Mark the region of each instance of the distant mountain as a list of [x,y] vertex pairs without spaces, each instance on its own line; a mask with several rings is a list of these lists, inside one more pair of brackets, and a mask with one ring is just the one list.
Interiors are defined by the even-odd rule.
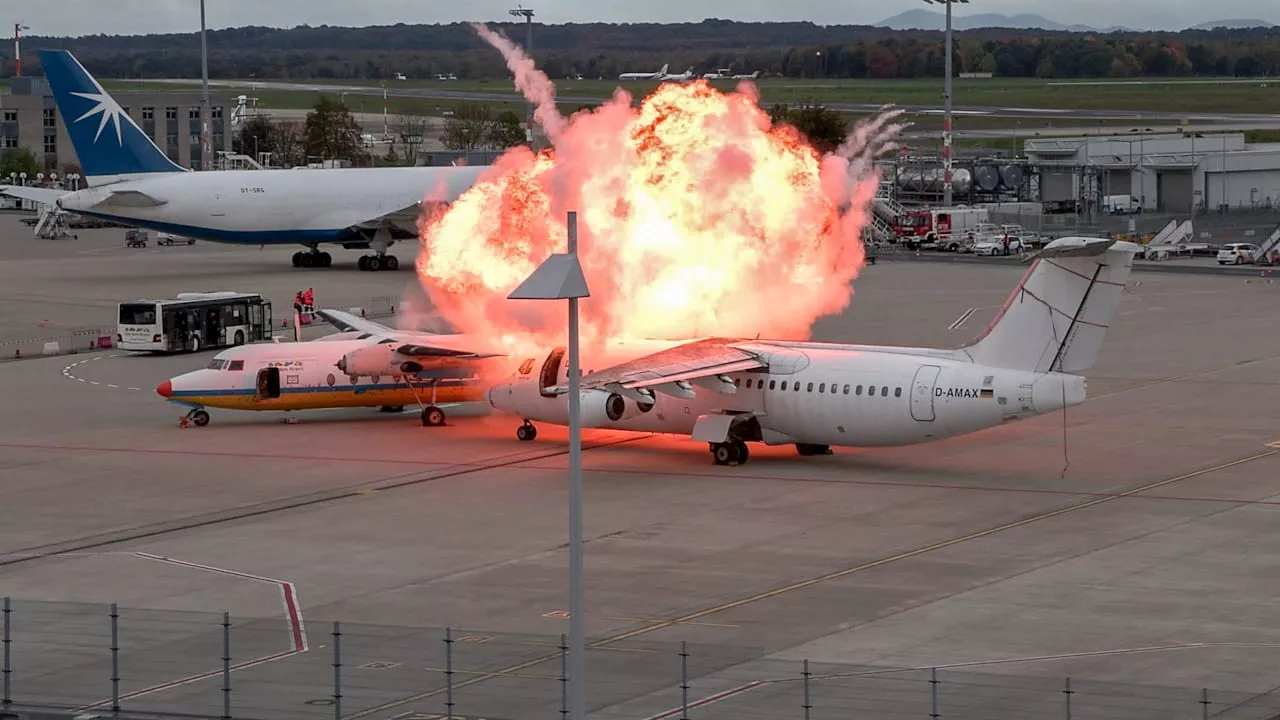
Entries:
[[[953,15],[953,28],[959,30],[983,28],[1036,29],[1054,31],[1085,32],[1108,32],[1124,28],[1111,28],[1103,29],[1082,25],[1068,25],[1050,20],[1040,15],[1030,14],[1007,15],[992,13],[982,13],[971,15]],[[922,9],[913,9],[899,14],[878,23],[874,26],[898,30],[940,30],[945,29],[945,13]]]
[[1229,29],[1268,28],[1276,27],[1276,25],[1262,20],[1254,19],[1227,19],[1208,22],[1197,25],[1188,29],[1195,30],[1212,30],[1219,27],[1224,27]]

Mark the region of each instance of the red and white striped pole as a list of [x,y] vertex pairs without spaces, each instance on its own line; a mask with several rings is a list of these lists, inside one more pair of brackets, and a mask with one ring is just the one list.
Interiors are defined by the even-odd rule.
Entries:
[[22,62],[20,52],[20,33],[22,29],[29,29],[29,27],[21,25],[21,23],[15,23],[14,28],[15,35],[14,39],[15,65],[15,77],[22,77]]

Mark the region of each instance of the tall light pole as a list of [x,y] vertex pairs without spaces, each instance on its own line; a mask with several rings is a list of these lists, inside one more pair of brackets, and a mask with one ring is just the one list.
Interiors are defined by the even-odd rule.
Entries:
[[[526,21],[526,38],[525,53],[532,58],[533,40],[532,20],[534,16],[534,10],[519,5],[516,9],[509,10],[509,14],[516,17],[524,17]],[[527,102],[526,121],[526,127],[527,139],[532,149],[537,150],[534,146],[533,123],[534,106],[532,102]]]
[[945,52],[944,105],[943,150],[944,180],[944,206],[950,207],[953,201],[952,178],[952,83],[953,67],[952,58],[953,52],[952,5],[958,2],[967,4],[970,0],[922,0],[929,4],[940,3],[945,5]]
[[15,77],[21,77],[22,73],[22,64],[20,50],[20,39],[21,31],[30,29],[30,27],[19,23],[15,23],[14,28]]
[[508,299],[568,300],[569,465],[570,485],[570,621],[568,669],[569,720],[585,720],[584,672],[584,629],[582,560],[582,508],[579,345],[578,334],[578,299],[589,297],[589,291],[577,254],[577,213],[571,210],[568,214],[568,253],[553,254],[509,295]]
[[212,160],[211,135],[210,129],[211,107],[209,94],[208,75],[208,63],[206,27],[205,0],[200,0],[201,48],[202,73],[201,128],[201,170],[211,170]]

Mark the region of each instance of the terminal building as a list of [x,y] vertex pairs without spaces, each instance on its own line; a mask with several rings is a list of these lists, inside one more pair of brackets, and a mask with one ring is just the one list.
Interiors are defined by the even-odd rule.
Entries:
[[1143,212],[1180,214],[1280,208],[1280,143],[1248,144],[1243,133],[1169,133],[1042,139],[1027,140],[1023,146],[1028,161],[1039,169],[1039,200],[1045,202],[1078,201],[1087,207],[1110,197],[1131,196]]
[[[11,91],[0,93],[0,150],[25,148],[31,151],[46,173],[70,174],[77,171],[80,164],[47,82],[41,77],[14,77]],[[111,94],[141,129],[178,165],[196,170],[202,169],[200,139],[202,92],[183,90],[179,91],[115,91]],[[215,159],[220,151],[231,149],[231,115],[234,105],[229,94],[210,92],[210,125],[212,152]]]

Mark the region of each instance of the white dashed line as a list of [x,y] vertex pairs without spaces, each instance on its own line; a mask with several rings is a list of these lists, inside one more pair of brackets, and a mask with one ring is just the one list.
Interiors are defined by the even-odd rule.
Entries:
[[126,389],[130,391],[141,391],[141,388],[133,387],[129,387],[125,388],[116,384],[108,384],[79,377],[71,371],[76,368],[87,363],[106,358],[120,357],[118,353],[108,355],[100,355],[73,363],[66,366],[62,369],[62,375],[67,378],[72,380],[97,386],[103,386],[114,389]]

